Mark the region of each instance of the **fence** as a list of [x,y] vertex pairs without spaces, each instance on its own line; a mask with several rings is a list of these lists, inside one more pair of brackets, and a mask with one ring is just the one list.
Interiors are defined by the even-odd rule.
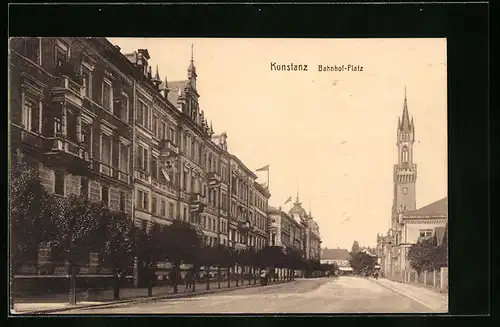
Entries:
[[404,274],[404,278],[398,278],[401,277],[397,274],[393,274],[396,276],[392,279],[407,283],[413,283],[437,289],[441,292],[448,292],[448,267],[444,267],[439,270],[427,271],[422,272],[419,274],[415,271],[408,271]]

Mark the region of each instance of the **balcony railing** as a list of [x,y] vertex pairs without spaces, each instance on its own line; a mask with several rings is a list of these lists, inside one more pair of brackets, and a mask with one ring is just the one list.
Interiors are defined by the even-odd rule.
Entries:
[[62,76],[57,78],[53,89],[53,93],[55,98],[61,97],[76,103],[81,106],[83,102],[83,87],[77,83],[67,76]]
[[76,143],[66,138],[62,137],[52,137],[46,139],[47,145],[48,154],[55,153],[65,153],[77,158],[85,160],[85,161],[90,162],[90,158],[88,152],[82,147]]
[[221,181],[221,176],[216,172],[209,172],[207,175],[208,183],[210,187],[216,187],[220,185]]
[[134,177],[137,179],[142,181],[146,183],[151,183],[151,176],[147,173],[143,171],[137,170],[135,170],[134,173]]
[[162,140],[160,143],[160,150],[162,153],[164,155],[168,157],[172,155],[178,155],[179,153],[179,148],[170,140]]
[[113,170],[114,170],[111,166],[101,163],[100,166],[99,172],[104,175],[117,178],[117,175],[113,176]]

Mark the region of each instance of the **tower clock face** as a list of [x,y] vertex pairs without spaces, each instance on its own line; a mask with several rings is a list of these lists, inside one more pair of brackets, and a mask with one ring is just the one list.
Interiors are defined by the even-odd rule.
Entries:
[[408,188],[406,187],[403,188],[403,193],[406,194],[408,193]]

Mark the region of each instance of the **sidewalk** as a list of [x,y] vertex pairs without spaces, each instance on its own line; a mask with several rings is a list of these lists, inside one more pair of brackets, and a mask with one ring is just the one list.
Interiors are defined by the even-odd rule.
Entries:
[[410,298],[424,305],[430,309],[437,312],[448,312],[448,295],[446,294],[440,293],[436,290],[428,288],[422,285],[422,286],[413,284],[401,283],[393,281],[383,278],[375,279],[370,277],[369,279],[385,287],[390,289],[395,292]]
[[[213,280],[210,284],[210,290],[206,291],[206,283],[196,283],[196,292],[185,291],[185,285],[178,285],[178,294],[173,294],[173,288],[169,286],[159,286],[153,288],[153,297],[147,297],[147,289],[143,288],[129,288],[120,290],[120,300],[113,302],[113,291],[109,290],[103,291],[93,296],[91,300],[85,299],[85,293],[81,292],[77,293],[77,306],[72,306],[68,304],[69,295],[65,294],[43,295],[18,298],[14,299],[14,309],[11,314],[42,314],[61,311],[71,310],[79,308],[108,306],[122,303],[143,302],[154,301],[162,299],[181,298],[234,290],[252,287],[260,287],[259,280],[255,286],[253,283],[249,286],[246,279],[242,285],[241,280],[236,288],[236,281],[231,281],[231,286],[229,289],[226,281],[221,281],[221,288],[218,290],[218,282]],[[269,285],[273,285],[286,282],[284,281],[279,281],[274,283],[270,281]]]

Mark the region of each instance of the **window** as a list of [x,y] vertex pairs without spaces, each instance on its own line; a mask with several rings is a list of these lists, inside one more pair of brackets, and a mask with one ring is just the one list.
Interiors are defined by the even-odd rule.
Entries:
[[189,153],[189,148],[188,141],[189,143],[189,138],[187,134],[184,134],[184,141],[183,143],[184,153],[187,154]]
[[119,167],[120,171],[127,173],[128,173],[129,169],[129,147],[121,143],[120,144],[120,163]]
[[152,197],[152,206],[151,210],[153,214],[156,214],[157,212],[157,199],[156,197]]
[[185,206],[183,209],[183,220],[186,221],[187,221],[188,217],[187,216],[187,209]]
[[404,162],[408,162],[408,147],[406,146],[404,146],[402,152],[402,161]]
[[183,184],[182,186],[184,191],[187,191],[188,177],[188,172],[184,171],[183,172]]
[[34,62],[39,65],[41,65],[41,38],[37,37],[26,37],[25,40],[25,49],[26,57],[33,61]]
[[143,126],[144,127],[149,128],[149,109],[146,105],[145,103],[140,100],[139,101],[137,109],[137,122]]
[[109,187],[107,186],[102,186],[101,189],[101,201],[108,206],[109,204]]
[[91,133],[91,125],[87,123],[83,122],[82,121],[81,128],[81,140],[83,144],[86,151],[87,151],[90,155],[92,146]]
[[65,65],[68,60],[68,46],[59,41],[58,40],[55,49],[55,63],[56,67],[61,67]]
[[203,216],[203,227],[206,228],[207,226],[207,217],[205,216]]
[[174,217],[174,205],[173,203],[169,203],[169,217],[172,218]]
[[121,212],[125,212],[126,202],[126,196],[125,192],[121,191],[120,194],[120,210]]
[[84,67],[83,66],[81,70],[83,91],[83,95],[88,98],[91,98],[91,84],[92,86],[91,72],[90,70]]
[[161,209],[160,213],[162,217],[165,217],[166,215],[166,202],[165,200],[161,200]]
[[82,177],[80,180],[80,195],[86,198],[88,198],[89,186],[89,180],[86,178]]
[[148,192],[142,190],[138,190],[137,193],[137,206],[140,208],[147,210],[149,210],[149,206],[148,199],[149,195]]
[[76,143],[79,142],[78,132],[77,127],[78,123],[77,121],[78,119],[76,114],[71,110],[67,110],[66,122],[67,128],[67,138],[72,141]]
[[169,135],[168,139],[174,143],[175,144],[176,144],[175,133],[175,129],[172,127],[170,127],[169,131]]
[[155,137],[158,137],[158,117],[155,115],[153,115],[152,122],[152,130]]
[[144,171],[148,172],[149,171],[148,167],[149,161],[149,151],[144,147],[140,145],[138,147],[137,163],[139,168]]
[[112,92],[112,88],[111,83],[107,81],[103,81],[102,86],[102,104],[105,109],[112,112],[112,98],[113,100]]
[[194,138],[191,139],[190,155],[192,159],[195,159],[195,154],[196,144]]
[[23,94],[24,101],[23,102],[22,119],[22,123],[25,129],[36,133],[40,132],[41,112],[41,101],[36,101],[30,98]]
[[60,136],[62,132],[61,118],[59,117],[54,117],[54,136]]
[[58,195],[64,196],[65,194],[65,176],[64,172],[55,170],[57,171],[54,172],[55,176],[54,193]]
[[111,166],[111,164],[112,148],[111,150],[112,142],[111,137],[103,134],[101,134],[101,162],[108,166]]
[[158,178],[158,160],[157,158],[153,156],[151,160],[151,176],[156,179]]
[[158,126],[158,131],[157,138],[162,139],[164,139],[164,127],[165,123],[163,121],[159,121]]
[[123,93],[122,96],[120,110],[119,116],[122,121],[127,122],[129,121],[129,99],[127,95],[128,94]]
[[162,133],[162,138],[166,140],[167,138],[168,140],[168,127],[166,122],[162,122],[162,127],[163,125],[162,129],[163,135]]
[[422,237],[431,237],[433,235],[433,231],[431,230],[420,230],[419,232],[419,236]]

